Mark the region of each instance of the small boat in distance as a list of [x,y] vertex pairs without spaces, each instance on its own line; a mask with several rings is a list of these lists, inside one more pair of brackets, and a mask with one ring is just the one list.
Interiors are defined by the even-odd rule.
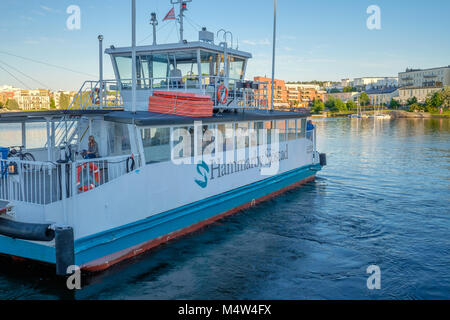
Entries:
[[[9,156],[8,148],[0,149],[0,254],[45,263],[54,266],[58,275],[66,275],[70,266],[77,266],[87,272],[102,271],[121,261],[140,254],[162,243],[191,232],[226,216],[314,180],[318,171],[326,164],[326,156],[317,151],[316,127],[306,123],[310,112],[301,113],[273,110],[268,98],[270,84],[245,79],[246,69],[252,54],[236,49],[227,32],[214,34],[205,28],[199,31],[199,41],[188,41],[183,38],[182,23],[187,2],[171,0],[180,4],[181,41],[177,43],[108,48],[105,52],[111,57],[115,79],[105,80],[100,72],[100,80],[85,81],[67,110],[39,112],[1,113],[0,123],[19,123],[22,129],[24,151],[32,154],[36,162]],[[40,148],[27,148],[27,127],[34,122],[45,122],[47,133]]]

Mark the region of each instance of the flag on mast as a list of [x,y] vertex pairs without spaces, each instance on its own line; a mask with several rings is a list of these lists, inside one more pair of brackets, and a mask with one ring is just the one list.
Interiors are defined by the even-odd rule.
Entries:
[[170,20],[176,20],[174,8],[172,8],[167,14],[163,20],[163,21]]

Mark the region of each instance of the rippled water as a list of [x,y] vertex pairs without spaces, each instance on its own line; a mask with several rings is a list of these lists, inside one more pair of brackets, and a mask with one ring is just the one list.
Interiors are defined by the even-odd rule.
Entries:
[[[450,156],[450,120],[372,120],[328,119],[316,121],[321,152],[327,152],[329,165],[320,173],[316,181],[251,209],[244,211],[193,234],[171,242],[143,256],[115,267],[97,277],[89,279],[82,290],[72,295],[51,277],[33,269],[18,270],[13,266],[0,266],[0,298],[23,299],[40,298],[127,299],[379,299],[450,299],[450,212],[449,208]],[[366,268],[373,263],[381,268],[381,290],[369,291],[366,285]]]

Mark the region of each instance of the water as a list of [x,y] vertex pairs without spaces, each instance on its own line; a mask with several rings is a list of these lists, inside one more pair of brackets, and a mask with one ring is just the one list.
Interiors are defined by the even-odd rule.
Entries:
[[[17,266],[0,265],[0,299],[48,299],[71,298],[96,299],[383,299],[450,299],[450,213],[449,206],[450,156],[450,120],[370,120],[328,119],[316,121],[321,152],[327,152],[329,165],[319,175],[316,181],[251,209],[246,210],[195,233],[164,245],[143,256],[117,266],[99,276],[87,280],[82,290],[73,295],[49,275],[34,269],[17,270]],[[368,291],[366,268],[373,263],[381,268],[381,290]]]

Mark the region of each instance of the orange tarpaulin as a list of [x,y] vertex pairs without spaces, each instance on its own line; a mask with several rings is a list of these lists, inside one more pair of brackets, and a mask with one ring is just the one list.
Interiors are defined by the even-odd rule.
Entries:
[[160,91],[155,91],[153,96],[149,98],[149,112],[168,114],[172,114],[191,117],[211,117],[213,113],[213,103],[209,96],[191,93],[161,91]]

